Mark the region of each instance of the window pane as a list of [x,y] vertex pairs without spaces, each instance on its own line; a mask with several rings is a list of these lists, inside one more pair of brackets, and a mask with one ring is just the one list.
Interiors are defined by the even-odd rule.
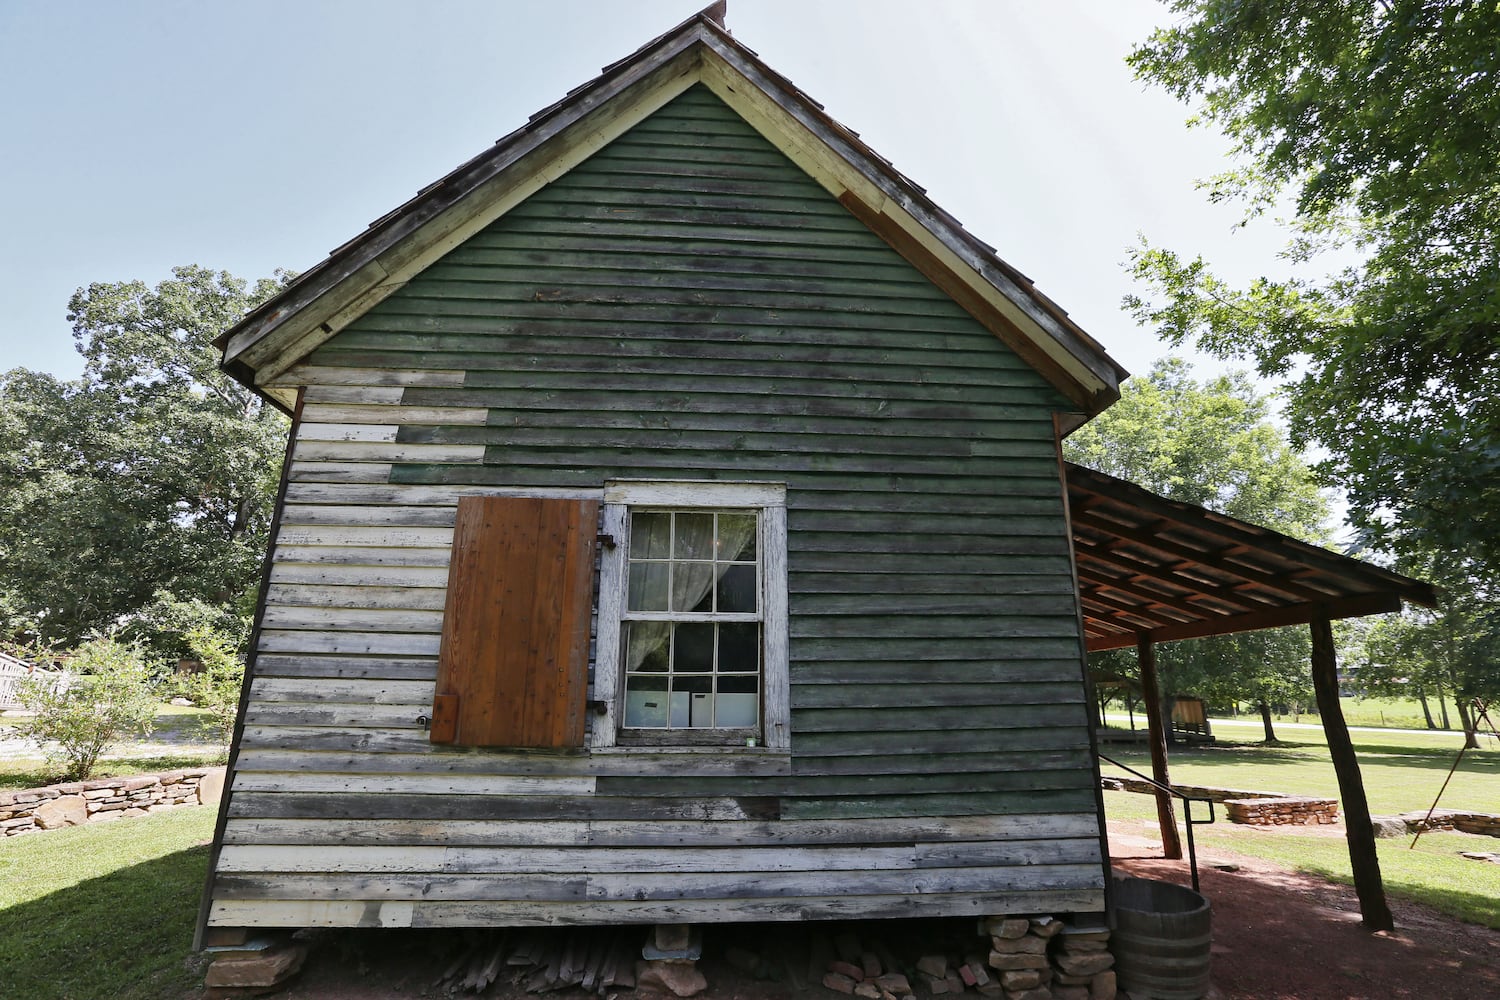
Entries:
[[759,668],[760,628],[758,623],[725,623],[719,625],[719,672],[757,672]]
[[667,677],[631,677],[627,679],[624,725],[630,727],[653,728],[666,728],[668,724],[668,706]]
[[688,719],[683,723],[678,723],[677,714],[674,711],[673,726],[684,725],[694,728],[705,728],[713,726],[713,679],[710,675],[684,676],[679,675],[673,678],[673,694],[674,708],[683,702],[687,705]]
[[673,562],[673,595],[671,611],[683,611],[712,612],[713,584],[713,563],[691,563]]
[[757,517],[753,514],[718,514],[718,549],[717,558],[722,561],[753,561],[756,557],[756,527]]
[[669,563],[632,563],[629,568],[628,609],[634,611],[668,611]]
[[678,672],[705,672],[713,670],[713,650],[715,626],[711,623],[682,623],[675,626],[675,644],[673,662],[674,669]]
[[715,700],[716,715],[715,724],[720,727],[753,727],[758,724],[759,708],[758,677],[750,675],[738,676],[722,676],[717,679],[717,690]]
[[668,559],[670,555],[670,540],[671,514],[664,512],[643,512],[632,514],[630,547],[631,559]]
[[677,513],[675,517],[676,523],[675,549],[673,555],[674,559],[686,559],[709,560],[713,559],[713,533],[714,515],[707,513]]
[[720,564],[716,567],[720,574],[717,584],[717,611],[752,613],[758,609],[756,567],[752,565],[726,565]]
[[671,632],[670,622],[631,622],[624,625],[626,656],[626,667],[628,671],[667,672],[669,663],[669,640]]

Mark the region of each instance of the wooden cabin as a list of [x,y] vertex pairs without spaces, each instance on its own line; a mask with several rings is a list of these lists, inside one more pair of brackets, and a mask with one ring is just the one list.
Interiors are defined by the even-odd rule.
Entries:
[[226,369],[294,416],[285,472],[205,906],[206,927],[455,926],[732,921],[1102,911],[1107,874],[1060,436],[1116,399],[1123,371],[1055,305],[804,94],[731,36],[711,9],[656,39],[381,219],[220,338]]

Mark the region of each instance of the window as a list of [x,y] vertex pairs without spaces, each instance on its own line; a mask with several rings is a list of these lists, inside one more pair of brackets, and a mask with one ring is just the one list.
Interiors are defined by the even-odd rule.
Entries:
[[606,549],[601,562],[595,693],[605,715],[594,723],[593,746],[713,744],[786,748],[788,737],[784,486],[758,483],[617,482],[605,489],[604,526],[615,547]]

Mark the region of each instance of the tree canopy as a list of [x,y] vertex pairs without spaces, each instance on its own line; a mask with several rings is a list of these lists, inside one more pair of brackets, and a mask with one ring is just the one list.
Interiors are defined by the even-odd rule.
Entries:
[[[1294,441],[1324,450],[1318,471],[1348,493],[1351,521],[1374,543],[1395,551],[1444,551],[1474,558],[1492,575],[1500,560],[1500,260],[1500,10],[1491,0],[1360,0],[1316,5],[1282,0],[1173,0],[1177,23],[1157,31],[1130,56],[1138,75],[1197,107],[1196,122],[1220,129],[1233,143],[1236,168],[1208,182],[1211,198],[1242,198],[1251,216],[1293,198],[1287,257],[1294,276],[1236,288],[1216,277],[1206,261],[1148,245],[1133,256],[1144,293],[1127,301],[1137,316],[1174,343],[1190,342],[1220,357],[1252,359],[1262,376],[1287,381],[1285,400]],[[1331,249],[1354,255],[1359,263],[1320,274],[1318,257]]]
[[195,601],[248,613],[269,527],[287,422],[270,405],[220,372],[212,338],[285,284],[286,274],[250,285],[231,274],[184,266],[153,288],[139,281],[92,284],[75,292],[68,313],[85,367],[80,379],[64,380],[19,368],[0,374],[0,638],[39,638],[71,644],[92,631],[110,629],[155,604]]

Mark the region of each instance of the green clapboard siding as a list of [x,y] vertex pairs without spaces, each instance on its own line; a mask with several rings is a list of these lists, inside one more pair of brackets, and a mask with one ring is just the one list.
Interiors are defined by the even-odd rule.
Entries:
[[[484,823],[521,843],[643,846],[695,838],[776,854],[786,844],[871,843],[976,842],[961,860],[994,884],[985,906],[1047,907],[1049,900],[1103,900],[1076,607],[1051,414],[1069,405],[1052,387],[703,87],[695,87],[438,261],[314,352],[308,399],[328,429],[300,437],[278,560],[231,816],[243,842],[339,844],[364,820],[370,843],[434,844]],[[433,749],[416,723],[430,699],[453,490],[478,487],[598,487],[609,478],[769,480],[788,484],[792,759],[763,765],[742,755],[526,755]],[[225,899],[345,899],[335,877],[256,876],[252,852],[220,887],[218,921],[272,921]],[[834,879],[798,912],[833,914],[844,883]],[[872,868],[861,890],[876,900],[909,890]],[[1027,856],[981,845],[1014,837],[1040,838]],[[753,879],[727,914],[758,914]],[[971,913],[959,895],[911,912]],[[362,882],[375,897],[395,885],[372,873]],[[511,888],[465,883],[476,899]],[[463,374],[413,379],[389,374],[423,370]],[[851,916],[891,911],[848,904]]]
[[[1054,659],[1076,648],[1077,626],[1050,415],[1067,404],[1046,382],[703,87],[696,87],[440,260],[316,352],[315,366],[464,370],[464,386],[408,388],[401,402],[416,407],[487,407],[487,423],[402,425],[399,443],[483,446],[485,465],[396,464],[390,480],[404,484],[595,485],[614,477],[768,479],[788,482],[793,684],[825,665],[854,672],[897,659],[922,684],[925,662],[960,660],[974,672],[950,671],[920,699],[892,687],[857,685],[843,705],[833,692],[793,687],[793,733],[816,734],[819,753],[864,754],[867,734],[970,731],[982,745],[985,733],[1040,725],[1070,733],[1070,745],[1088,745],[1077,661]],[[1053,664],[1048,680],[997,681],[996,665],[1037,658]],[[1022,797],[1035,792],[1034,778],[1015,770],[984,781],[985,799],[1011,786]],[[782,795],[824,799],[827,781],[779,781]],[[1076,781],[1072,809],[1094,809],[1087,781]],[[922,777],[906,775],[890,786],[920,793]],[[834,813],[844,795],[807,808]],[[933,776],[933,791],[952,792],[948,779]],[[658,777],[631,790],[648,796]]]

